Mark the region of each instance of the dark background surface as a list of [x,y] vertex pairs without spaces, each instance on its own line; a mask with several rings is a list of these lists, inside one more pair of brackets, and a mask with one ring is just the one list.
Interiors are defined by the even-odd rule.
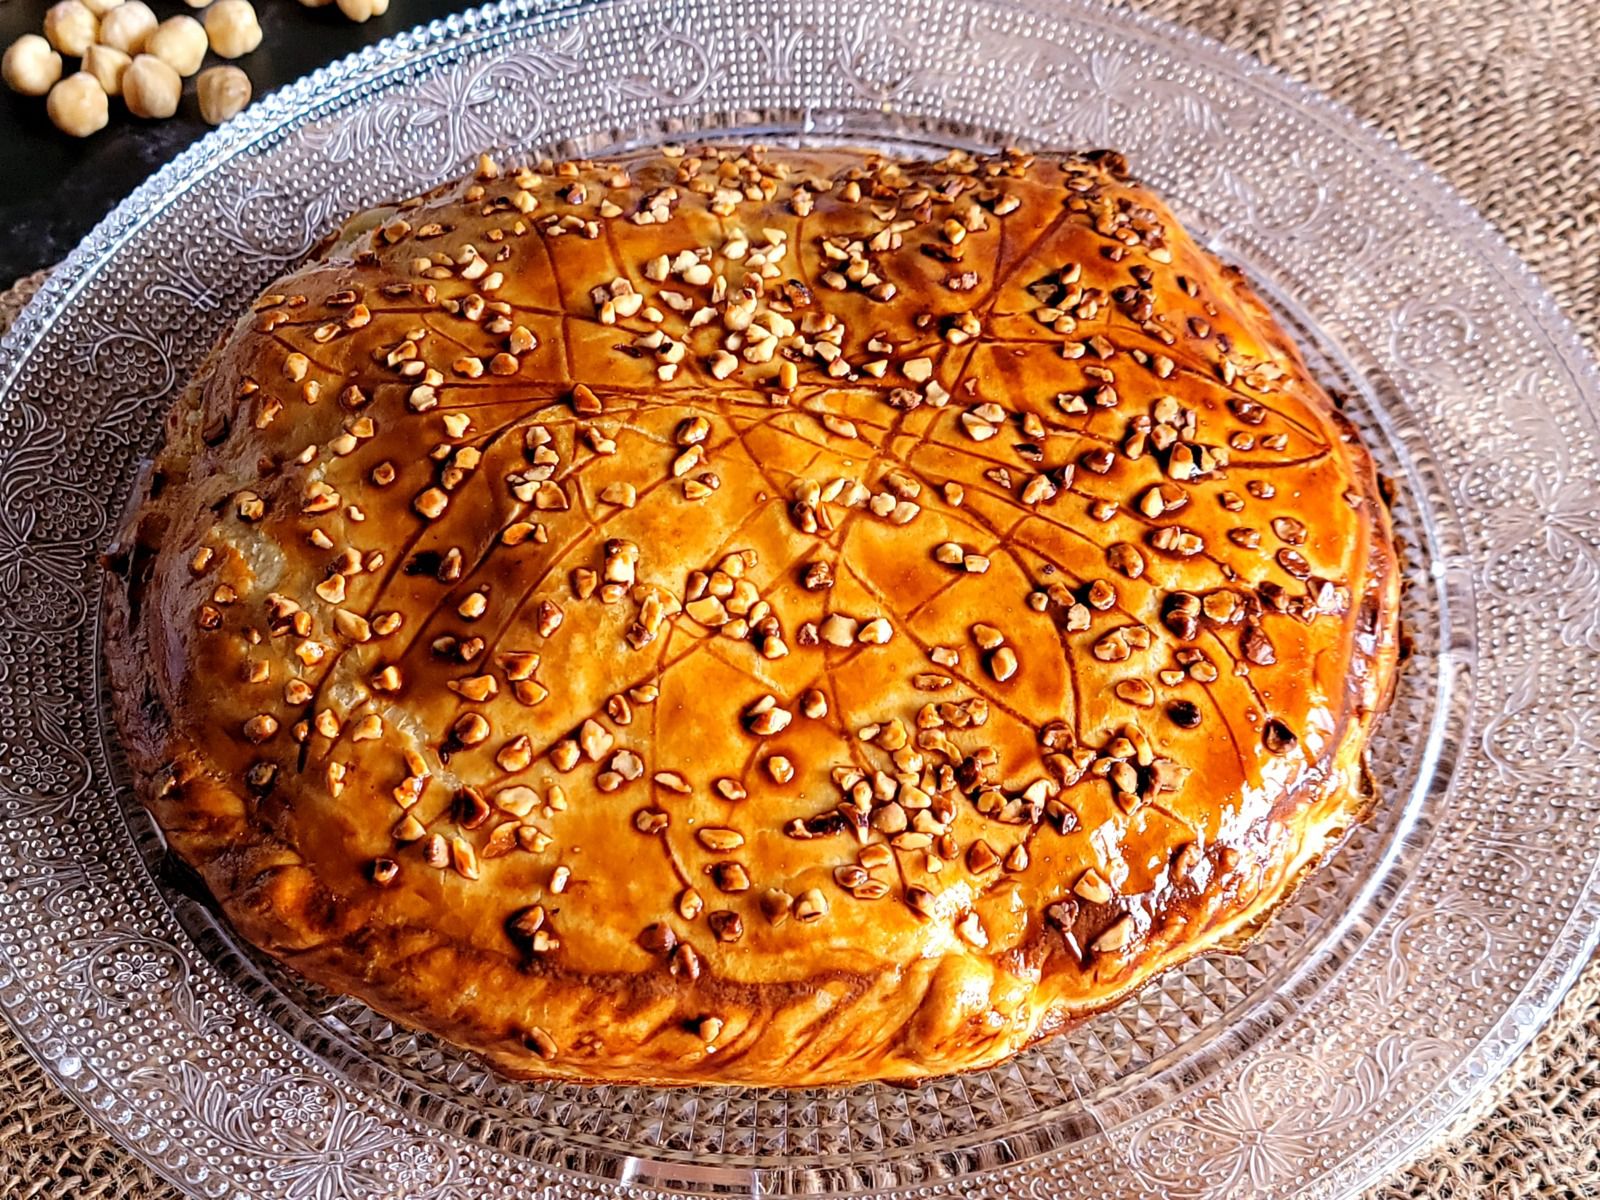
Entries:
[[[130,116],[116,97],[110,101],[111,119],[106,129],[86,139],[74,139],[57,131],[46,115],[44,97],[21,97],[0,84],[0,290],[21,276],[59,261],[122,199],[161,166],[211,129],[200,118],[191,77],[177,114],[168,120],[146,121]],[[306,73],[389,35],[471,6],[470,0],[392,0],[388,14],[359,25],[349,21],[333,6],[308,10],[294,0],[253,0],[265,35],[258,50],[234,62],[250,76],[257,99]],[[39,32],[48,0],[0,0],[0,49],[25,32]],[[161,19],[179,13],[203,16],[176,0],[145,0]],[[64,75],[76,70],[78,59],[64,59]],[[208,54],[205,67],[226,62]]]

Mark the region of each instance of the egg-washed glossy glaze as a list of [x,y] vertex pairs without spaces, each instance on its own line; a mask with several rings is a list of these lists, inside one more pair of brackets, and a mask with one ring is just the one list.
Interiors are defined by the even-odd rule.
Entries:
[[146,804],[242,934],[316,981],[482,1053],[507,1072],[592,1079],[794,1085],[921,1077],[993,1064],[1190,957],[1246,938],[1366,810],[1361,753],[1397,665],[1397,567],[1386,506],[1368,453],[1244,279],[1203,252],[1115,154],[955,156],[936,162],[703,148],[507,170],[485,160],[473,177],[360,218],[236,323],[181,398],[111,563],[109,654],[121,727]]

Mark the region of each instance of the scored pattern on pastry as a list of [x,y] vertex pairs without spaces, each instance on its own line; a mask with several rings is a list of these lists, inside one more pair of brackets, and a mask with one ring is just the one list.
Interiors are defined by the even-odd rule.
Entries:
[[1386,511],[1366,452],[1241,277],[1203,254],[1114,154],[953,156],[935,163],[703,149],[503,171],[486,158],[472,179],[356,219],[321,257],[260,298],[175,407],[145,501],[113,561],[130,581],[111,614],[136,650],[111,650],[120,718],[153,812],[245,933],[315,977],[487,1053],[505,1068],[590,1077],[802,1083],[923,1075],[993,1062],[1187,956],[1246,936],[1363,811],[1359,753],[1393,675],[1396,577]]

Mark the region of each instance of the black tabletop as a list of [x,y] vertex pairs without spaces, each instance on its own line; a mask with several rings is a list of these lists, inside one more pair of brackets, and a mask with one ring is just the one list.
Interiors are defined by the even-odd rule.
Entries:
[[[210,129],[200,118],[191,78],[176,117],[162,121],[144,121],[129,116],[116,99],[111,102],[112,118],[106,129],[81,141],[59,133],[48,120],[43,99],[19,96],[0,85],[0,290],[16,278],[61,260],[106,213],[153,172]],[[253,0],[265,35],[259,49],[236,62],[251,78],[256,98],[315,69],[391,34],[470,6],[466,0],[393,0],[387,14],[359,25],[346,20],[334,6],[308,10],[293,0]],[[39,31],[48,0],[0,0],[0,49],[22,33]],[[161,19],[180,12],[200,16],[177,0],[146,0]],[[206,66],[224,61],[208,55]]]

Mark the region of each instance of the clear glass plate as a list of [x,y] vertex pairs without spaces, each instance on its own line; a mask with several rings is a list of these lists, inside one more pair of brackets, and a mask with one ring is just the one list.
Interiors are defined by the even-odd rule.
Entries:
[[[757,1194],[1222,1200],[1350,1194],[1409,1154],[1504,1066],[1551,1010],[1596,941],[1600,823],[1600,506],[1596,368],[1530,275],[1455,196],[1383,140],[1307,91],[1182,31],[1083,4],[982,0],[645,0],[511,5],[466,14],[366,51],[263,101],[158,174],[85,240],[0,345],[0,1010],[64,1088],[140,1155],[194,1196],[334,1200]],[[459,172],[479,150],[582,152],[700,136],[803,144],[864,143],[920,154],[951,145],[1117,146],[1221,255],[1241,264],[1306,345],[1396,485],[1412,655],[1371,757],[1384,805],[1245,954],[1196,960],[1076,1030],[991,1071],[913,1086],[774,1092],[742,1088],[672,1090],[506,1082],[466,1055],[307,986],[234,940],[165,860],[160,838],[132,799],[105,712],[97,561],[170,394],[247,300],[349,212]]]

